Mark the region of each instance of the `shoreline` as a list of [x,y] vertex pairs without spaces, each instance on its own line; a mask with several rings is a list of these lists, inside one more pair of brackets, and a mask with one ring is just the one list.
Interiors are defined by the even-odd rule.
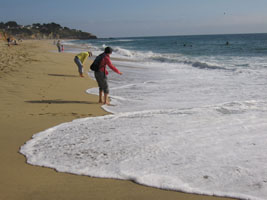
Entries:
[[[99,116],[107,114],[98,103],[98,97],[84,92],[89,88],[97,86],[95,81],[88,77],[82,78],[78,76],[77,68],[73,61],[74,54],[68,53],[59,53],[51,52],[57,49],[53,44],[53,40],[26,40],[18,45],[9,47],[4,42],[0,41],[0,46],[1,54],[0,61],[1,103],[0,107],[1,111],[0,120],[1,129],[0,140],[1,149],[0,154],[1,163],[0,170],[1,175],[0,199],[13,200],[23,200],[34,199],[38,200],[51,199],[121,199],[177,199],[181,200],[189,199],[226,200],[231,198],[216,197],[188,194],[180,192],[163,190],[155,188],[139,185],[131,181],[99,178],[94,178],[66,173],[60,173],[50,168],[35,166],[27,164],[24,155],[19,153],[20,147],[26,142],[32,138],[32,135],[62,123],[68,122],[78,118]],[[85,64],[85,71],[89,70],[89,59]]]

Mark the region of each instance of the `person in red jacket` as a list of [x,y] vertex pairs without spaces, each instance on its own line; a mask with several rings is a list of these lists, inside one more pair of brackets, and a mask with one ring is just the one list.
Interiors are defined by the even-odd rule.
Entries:
[[[112,54],[112,48],[108,47],[106,47],[104,52],[104,56],[100,64],[99,71],[97,71],[94,73],[99,87],[99,103],[101,103],[109,105],[109,98],[108,100],[109,89],[107,79],[108,71],[106,70],[106,66],[107,66],[115,72],[121,75],[122,75],[122,71],[121,73],[111,62],[110,58],[110,54]],[[102,96],[104,92],[104,101],[102,100]]]

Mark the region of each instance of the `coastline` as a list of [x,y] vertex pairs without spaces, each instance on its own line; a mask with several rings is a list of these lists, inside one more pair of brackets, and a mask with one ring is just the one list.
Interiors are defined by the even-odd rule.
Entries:
[[[1,162],[0,171],[1,175],[0,199],[12,200],[37,199],[35,200],[52,199],[147,199],[198,199],[221,200],[230,198],[223,198],[188,194],[172,191],[167,191],[139,185],[130,181],[126,181],[109,179],[92,178],[85,176],[80,176],[64,173],[59,173],[52,169],[28,165],[24,156],[18,153],[20,147],[36,133],[64,122],[68,122],[78,118],[105,115],[106,113],[97,102],[99,97],[85,93],[86,89],[97,86],[95,81],[87,77],[81,79],[78,75],[77,68],[73,61],[73,54],[67,53],[54,53],[56,50],[52,40],[26,40],[16,46],[7,47],[5,43],[1,41],[0,44],[1,55],[0,60],[1,103],[0,107],[1,111],[0,120],[1,131],[0,136],[0,143],[1,149],[0,154]],[[88,59],[85,71],[88,71],[89,65]]]

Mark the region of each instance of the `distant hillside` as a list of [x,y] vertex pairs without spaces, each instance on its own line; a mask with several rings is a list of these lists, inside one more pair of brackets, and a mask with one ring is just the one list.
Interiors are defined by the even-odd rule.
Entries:
[[45,24],[35,23],[31,25],[24,26],[17,24],[18,23],[14,21],[10,21],[6,23],[0,21],[0,34],[5,35],[9,35],[17,38],[26,39],[96,39],[98,38],[94,35],[90,33],[81,31],[82,30],[71,29],[67,27],[63,27],[60,25],[53,22],[51,23]]

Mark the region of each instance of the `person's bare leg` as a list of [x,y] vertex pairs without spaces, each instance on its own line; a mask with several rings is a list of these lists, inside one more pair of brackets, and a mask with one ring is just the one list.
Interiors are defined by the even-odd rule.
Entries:
[[110,103],[108,97],[108,93],[104,93],[104,104],[109,105],[110,105]]
[[102,100],[102,92],[103,94],[102,90],[99,90],[99,103],[100,103],[104,102]]

